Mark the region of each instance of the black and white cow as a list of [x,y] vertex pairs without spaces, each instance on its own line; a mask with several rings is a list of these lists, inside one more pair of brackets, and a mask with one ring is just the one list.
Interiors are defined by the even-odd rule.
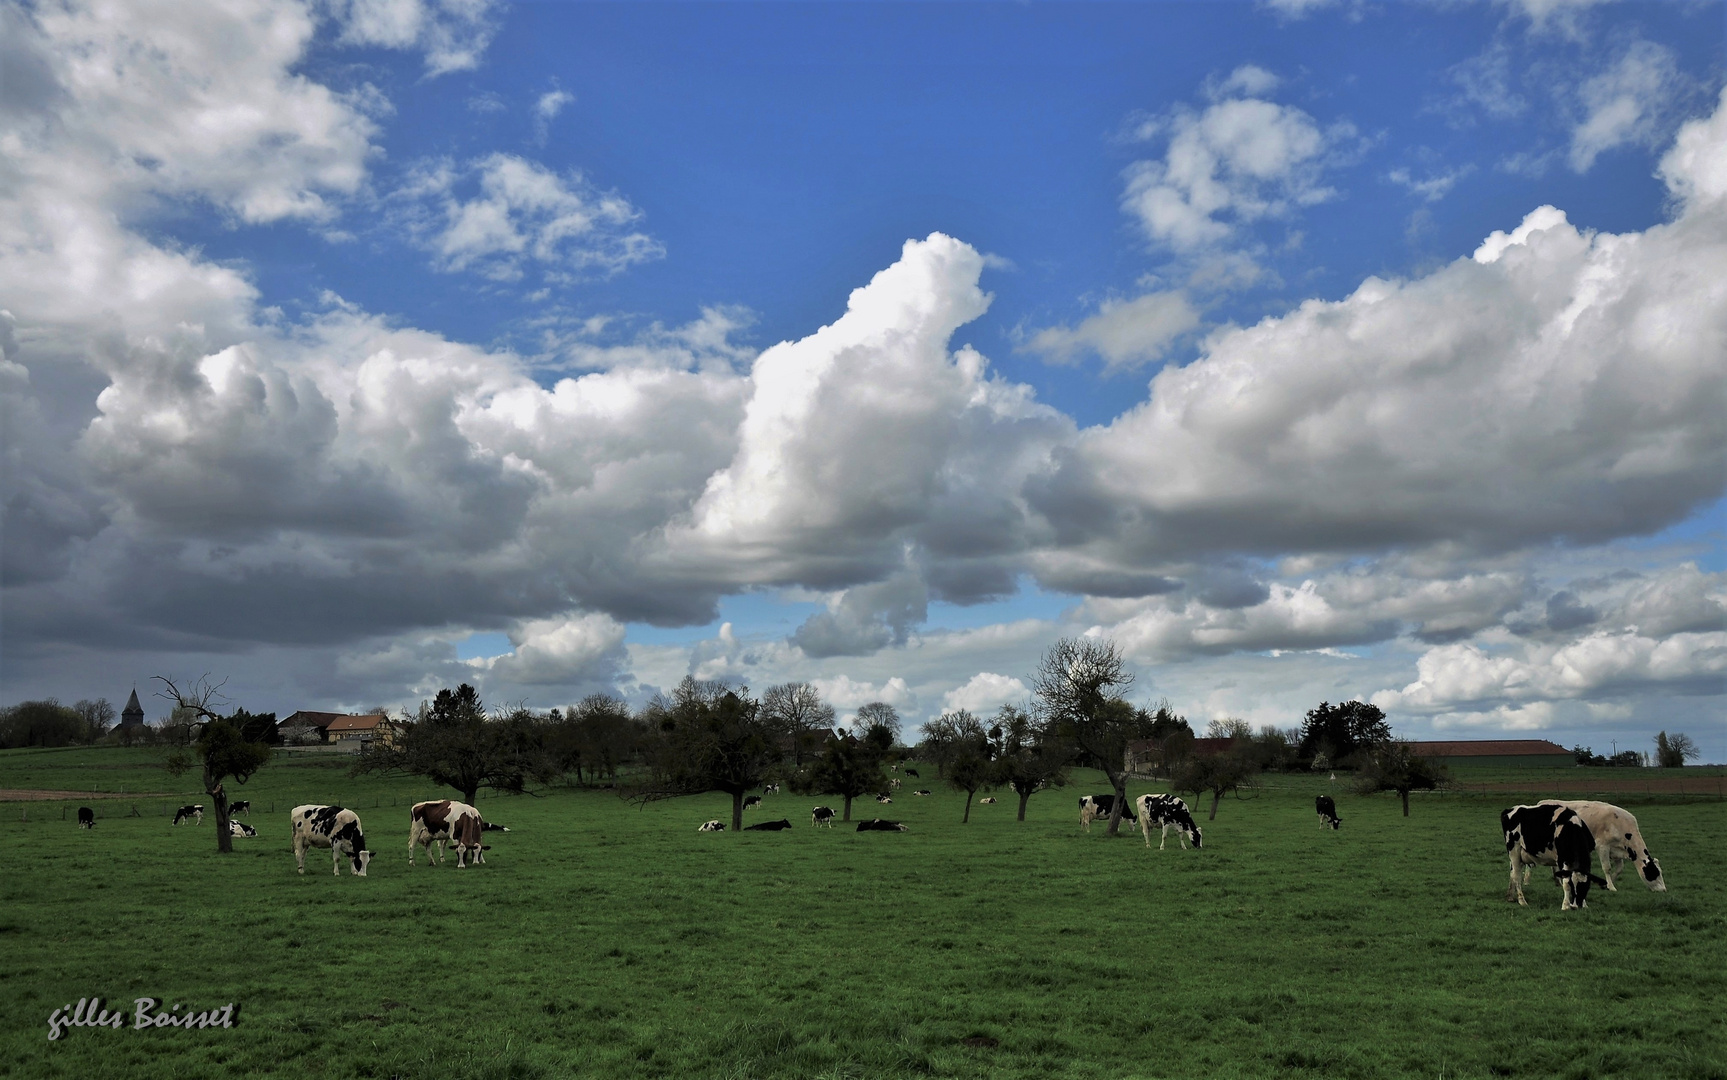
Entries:
[[915,796],[929,796],[932,792],[927,789],[919,789],[911,793]]
[[979,800],[980,805],[996,804],[998,800],[995,797],[991,796]]
[[[1639,875],[1651,891],[1666,892],[1667,888],[1659,863],[1650,853],[1642,838],[1636,818],[1623,808],[1604,802],[1581,800],[1545,800],[1537,805],[1563,805],[1574,811],[1589,829],[1595,841],[1607,889],[1617,892],[1613,879],[1628,861],[1635,865]],[[1525,868],[1525,883],[1529,871]]]
[[1527,907],[1519,869],[1536,864],[1552,866],[1562,892],[1561,910],[1585,908],[1591,883],[1606,885],[1605,880],[1590,873],[1591,858],[1596,846],[1591,830],[1573,810],[1562,803],[1535,806],[1519,805],[1503,810],[1500,817],[1510,866],[1510,882],[1506,899]]
[[244,812],[249,819],[251,805],[249,800],[239,800],[232,803],[229,808],[230,817]]
[[698,832],[716,832],[725,831],[726,827],[725,823],[718,819],[713,819],[703,823],[698,828]]
[[897,789],[901,787],[902,781],[898,778],[890,778],[890,788]]
[[781,790],[781,786],[777,783],[769,784],[764,787],[764,795],[770,795],[779,794]]
[[760,805],[762,801],[761,796],[748,796],[743,800],[742,809],[748,810]]
[[[485,863],[483,852],[488,846],[481,843],[484,824],[479,811],[468,804],[450,800],[437,800],[418,803],[411,808],[409,850],[410,865],[414,865],[416,850],[423,846],[428,857],[439,863],[446,841],[457,851],[457,868],[465,868],[468,854],[472,851],[476,865]],[[434,856],[430,845],[438,843],[438,855]]]
[[77,813],[77,823],[79,828],[89,829],[93,829],[95,822],[94,814],[92,808],[86,807],[79,807]]
[[920,778],[920,775],[918,771],[908,766],[905,770],[906,775],[915,778]]
[[[1083,829],[1088,832],[1093,821],[1108,818],[1112,813],[1115,803],[1115,796],[1111,794],[1084,796],[1079,799],[1080,823]],[[1122,815],[1125,820],[1134,821],[1135,815],[1130,805],[1124,805]]]
[[894,801],[892,798],[886,795],[876,795],[876,801],[881,804],[890,804]]
[[200,825],[204,808],[202,804],[189,804],[181,807],[175,814],[172,825],[176,826],[189,819],[195,819],[196,823]]
[[492,831],[507,832],[512,831],[507,827],[491,822],[482,821],[481,825],[482,831],[488,832]]
[[1163,849],[1169,827],[1175,827],[1184,849],[1191,843],[1193,848],[1199,849],[1203,847],[1201,830],[1193,818],[1187,805],[1180,797],[1166,794],[1149,794],[1140,796],[1136,803],[1139,815],[1139,823],[1145,838],[1146,847],[1150,846],[1149,841],[1150,829],[1154,826],[1160,827],[1160,839],[1159,850]]
[[792,827],[789,819],[782,819],[778,821],[763,822],[745,827],[744,831],[780,831],[787,830]]
[[304,874],[304,856],[309,847],[329,848],[332,852],[333,875],[339,876],[341,856],[349,857],[351,872],[357,876],[367,876],[367,868],[373,853],[366,849],[361,822],[354,812],[338,806],[307,804],[293,808],[290,818],[293,848],[299,873]]
[[255,837],[257,834],[255,828],[239,822],[230,820],[230,835],[240,837]]
[[1318,795],[1315,801],[1316,811],[1323,826],[1328,826],[1335,831],[1340,828],[1341,820],[1338,816],[1334,800],[1329,795]]
[[856,831],[898,831],[903,832],[908,831],[908,826],[899,822],[881,819],[870,819],[870,820],[859,823]]
[[812,812],[812,827],[823,826],[831,828],[836,813],[831,807],[823,806],[816,806]]

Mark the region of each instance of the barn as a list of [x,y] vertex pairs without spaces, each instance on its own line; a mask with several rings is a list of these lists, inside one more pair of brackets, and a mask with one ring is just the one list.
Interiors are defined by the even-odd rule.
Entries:
[[1530,739],[1522,740],[1416,741],[1410,744],[1414,753],[1448,765],[1468,767],[1569,768],[1577,765],[1575,755],[1566,748],[1548,740]]

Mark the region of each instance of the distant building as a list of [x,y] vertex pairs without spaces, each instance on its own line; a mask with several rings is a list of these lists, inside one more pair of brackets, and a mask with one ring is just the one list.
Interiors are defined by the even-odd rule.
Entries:
[[126,729],[139,729],[143,727],[145,719],[145,715],[137,696],[135,688],[133,688],[127,703],[121,714],[121,728]]
[[326,740],[358,751],[376,743],[388,746],[393,744],[396,730],[389,718],[381,713],[360,715],[343,715],[330,722],[325,729]]
[[362,715],[302,710],[294,713],[279,722],[278,730],[284,740],[290,743],[308,741],[322,743],[347,740],[351,746],[359,746],[351,740],[364,739],[368,741],[380,730],[380,722],[388,728],[390,738],[394,738],[394,728],[383,714],[366,714]]
[[1414,741],[1409,745],[1416,754],[1442,762],[1464,765],[1540,767],[1571,767],[1577,764],[1575,754],[1550,740],[1524,740]]

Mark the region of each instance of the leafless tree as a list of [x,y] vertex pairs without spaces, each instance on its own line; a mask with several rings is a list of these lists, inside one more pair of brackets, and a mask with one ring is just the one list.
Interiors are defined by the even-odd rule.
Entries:
[[794,761],[799,766],[823,744],[835,721],[835,709],[823,702],[815,688],[807,682],[790,682],[769,687],[763,694],[760,706],[763,719],[791,736]]
[[[224,683],[212,683],[207,674],[183,686],[164,676],[154,676],[163,686],[157,695],[174,703],[175,712],[188,718],[199,730],[192,751],[201,763],[204,790],[212,800],[215,809],[218,852],[232,853],[232,841],[228,799],[223,782],[230,777],[242,785],[270,758],[269,746],[246,741],[240,730],[217,710],[227,702],[220,692]],[[183,751],[177,751],[168,758],[167,769],[177,775],[191,767],[192,757]]]
[[1050,729],[1079,748],[1107,775],[1116,797],[1107,830],[1110,835],[1117,835],[1126,803],[1125,778],[1125,752],[1130,741],[1150,735],[1150,716],[1128,704],[1123,695],[1134,679],[1125,669],[1123,657],[1112,640],[1085,637],[1059,639],[1045,654],[1031,680],[1038,714]]

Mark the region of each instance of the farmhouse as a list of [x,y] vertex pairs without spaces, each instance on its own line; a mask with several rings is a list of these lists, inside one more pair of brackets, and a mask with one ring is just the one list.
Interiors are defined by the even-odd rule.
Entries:
[[1414,741],[1409,745],[1415,754],[1441,762],[1473,766],[1510,766],[1552,768],[1576,766],[1576,758],[1570,750],[1548,740],[1524,740]]
[[365,714],[361,715],[300,710],[281,721],[278,729],[286,742],[341,743],[349,749],[360,749],[382,734],[387,746],[395,737],[395,728],[384,714]]
[[380,714],[343,715],[332,721],[325,730],[327,740],[335,743],[344,748],[363,749],[375,742],[385,746],[393,745],[396,732],[394,726],[387,716]]

